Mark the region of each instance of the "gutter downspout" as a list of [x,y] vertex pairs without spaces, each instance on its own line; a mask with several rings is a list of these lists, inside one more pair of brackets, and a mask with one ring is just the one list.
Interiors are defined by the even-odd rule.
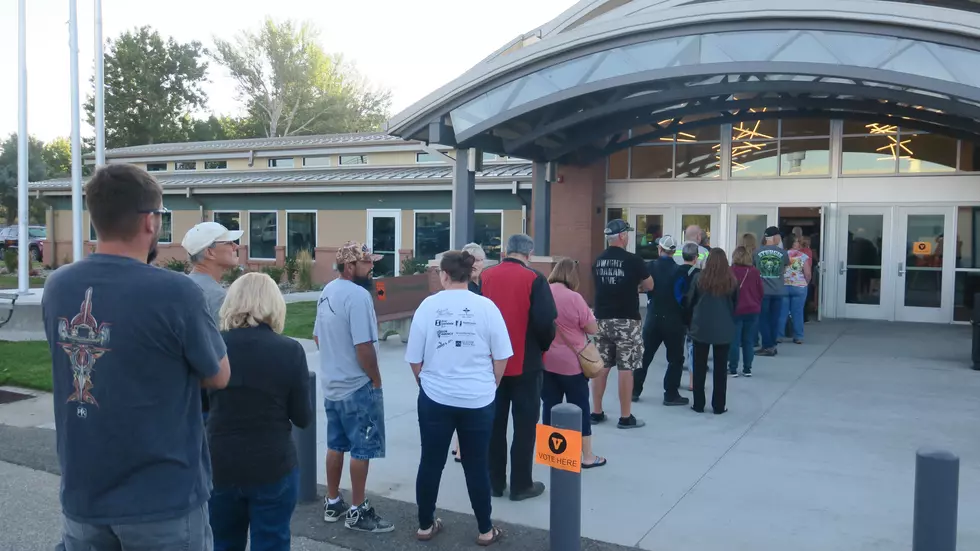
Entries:
[[522,233],[527,234],[527,211],[529,206],[527,202],[519,193],[519,182],[515,180],[512,183],[512,194],[517,197],[522,204],[521,210],[522,218]]

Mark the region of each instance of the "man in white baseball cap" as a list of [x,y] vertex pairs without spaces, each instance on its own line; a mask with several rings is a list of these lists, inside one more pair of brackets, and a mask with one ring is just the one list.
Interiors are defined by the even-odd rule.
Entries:
[[[237,242],[242,237],[243,231],[231,231],[221,224],[214,222],[203,222],[195,226],[186,233],[181,243],[188,255],[193,268],[188,275],[202,290],[205,296],[209,311],[216,324],[220,326],[219,313],[227,292],[220,282],[224,273],[238,265]],[[202,390],[202,409],[206,420],[209,412],[209,403],[206,390]]]

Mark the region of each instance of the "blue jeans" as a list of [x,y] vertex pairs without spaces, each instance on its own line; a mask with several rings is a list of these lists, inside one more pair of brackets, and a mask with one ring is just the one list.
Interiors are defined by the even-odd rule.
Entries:
[[359,460],[381,459],[385,457],[385,421],[382,389],[374,389],[370,381],[342,401],[326,399],[324,404],[327,422],[327,448],[333,451],[350,454],[351,458]]
[[776,346],[776,341],[778,333],[778,325],[782,304],[786,297],[777,295],[764,295],[762,303],[762,308],[759,321],[762,344],[762,349],[774,349]]
[[728,364],[730,373],[737,373],[739,362],[739,353],[741,348],[742,359],[744,367],[744,372],[751,372],[754,353],[755,342],[758,331],[759,314],[747,314],[735,316],[735,332],[729,352]]
[[591,426],[589,397],[590,397],[588,380],[582,372],[575,375],[564,375],[545,371],[541,395],[542,407],[542,425],[551,425],[551,409],[564,400],[571,404],[577,405],[582,411],[583,418],[582,425],[582,436],[591,436]]
[[468,493],[480,533],[486,533],[492,530],[491,513],[491,491],[489,467],[489,449],[496,407],[494,402],[477,410],[443,405],[432,400],[420,389],[418,400],[418,410],[421,445],[421,454],[416,483],[416,493],[419,527],[425,531],[433,526],[436,505],[442,473],[447,460],[453,433],[457,434]]
[[269,484],[239,486],[215,487],[210,502],[210,522],[214,535],[214,551],[244,551],[248,540],[252,551],[288,551],[290,547],[290,521],[298,499],[298,469],[294,469],[279,481]]
[[807,287],[788,286],[787,284],[786,289],[788,294],[787,299],[782,301],[780,316],[777,328],[779,338],[786,338],[785,329],[787,321],[790,317],[792,318],[793,334],[794,339],[802,340],[804,333],[804,311],[807,294]]
[[77,522],[64,517],[62,540],[56,547],[56,551],[85,551],[114,549],[138,549],[142,551],[170,551],[177,549],[192,551],[211,551],[213,547],[212,529],[208,521],[209,512],[207,503],[203,503],[187,514],[178,518],[161,521],[132,524],[96,525]]

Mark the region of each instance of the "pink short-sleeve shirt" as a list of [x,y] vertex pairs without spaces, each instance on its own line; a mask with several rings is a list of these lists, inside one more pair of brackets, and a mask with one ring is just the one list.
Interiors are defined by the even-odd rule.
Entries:
[[[558,314],[556,322],[558,334],[544,357],[545,370],[554,373],[564,375],[574,375],[582,373],[576,353],[586,346],[586,335],[583,328],[596,320],[582,295],[569,289],[563,283],[552,283],[550,287],[554,298]],[[568,347],[570,343],[576,350]]]

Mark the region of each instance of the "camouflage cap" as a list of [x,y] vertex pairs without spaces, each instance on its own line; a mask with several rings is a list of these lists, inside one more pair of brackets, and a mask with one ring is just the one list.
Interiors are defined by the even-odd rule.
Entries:
[[366,245],[352,241],[348,241],[336,251],[336,260],[338,264],[356,263],[362,261],[368,261],[375,262],[381,259],[383,255],[372,254],[371,250]]

